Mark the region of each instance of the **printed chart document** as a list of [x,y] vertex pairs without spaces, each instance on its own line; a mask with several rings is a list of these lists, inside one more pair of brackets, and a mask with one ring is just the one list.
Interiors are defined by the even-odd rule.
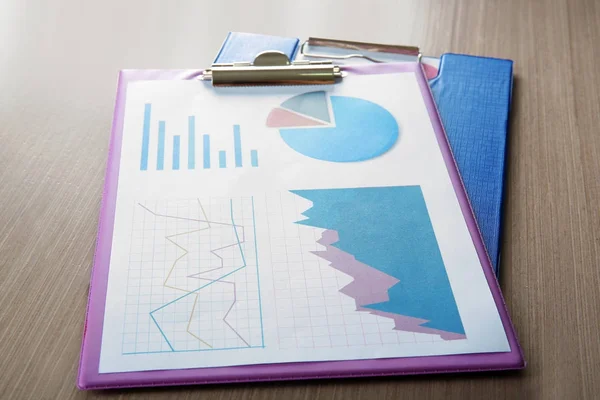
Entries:
[[349,75],[340,86],[318,87],[215,89],[200,81],[132,81],[127,88],[116,206],[98,373],[106,373],[315,361],[410,357],[511,351],[508,339],[456,193],[414,72],[379,75]]

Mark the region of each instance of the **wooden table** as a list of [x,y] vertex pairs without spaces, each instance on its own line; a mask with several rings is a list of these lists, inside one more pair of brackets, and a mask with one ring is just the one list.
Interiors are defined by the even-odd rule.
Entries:
[[[600,3],[593,0],[505,1],[489,2],[461,0],[353,1],[314,0],[270,2],[266,0],[215,2],[105,1],[58,0],[51,2],[4,0],[0,6],[0,399],[36,398],[133,397],[226,399],[401,398],[597,398],[600,387],[600,157]],[[311,35],[420,45],[428,55],[451,51],[515,59],[515,83],[510,141],[501,285],[529,365],[523,373],[512,373],[232,385],[83,393],[75,388],[76,375],[112,115],[117,73],[121,68],[199,68],[208,65],[229,30],[307,37]]]

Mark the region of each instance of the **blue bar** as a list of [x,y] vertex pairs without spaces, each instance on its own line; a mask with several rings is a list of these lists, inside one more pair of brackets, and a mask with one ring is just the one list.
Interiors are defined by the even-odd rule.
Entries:
[[195,169],[195,116],[189,116],[188,121],[188,169]]
[[142,144],[141,155],[140,170],[147,170],[148,166],[148,155],[149,149],[150,129],[151,107],[151,103],[145,104],[144,114],[143,131]]
[[226,168],[226,151],[219,151],[219,167],[222,168]]
[[235,163],[236,167],[242,167],[242,154],[241,143],[240,126],[238,125],[234,125],[234,145],[235,159]]
[[252,167],[258,167],[258,155],[257,150],[251,150],[251,163]]
[[209,169],[210,167],[210,137],[208,134],[204,134],[203,137],[203,168],[205,169]]
[[157,164],[157,170],[163,170],[164,168],[164,162],[165,140],[165,122],[163,121],[159,121],[159,132],[158,141]]
[[174,137],[173,135],[173,152],[172,169],[175,170],[179,170],[180,164],[180,137],[179,135],[175,135]]

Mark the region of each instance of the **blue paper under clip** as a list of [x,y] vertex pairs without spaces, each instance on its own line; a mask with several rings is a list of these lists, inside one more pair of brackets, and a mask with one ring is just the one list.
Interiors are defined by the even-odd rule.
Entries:
[[252,61],[260,53],[265,51],[274,50],[279,51],[287,55],[290,60],[293,60],[299,47],[299,38],[288,38],[273,36],[234,32],[230,32],[224,42],[220,50],[215,59],[214,63],[229,63],[247,61]]

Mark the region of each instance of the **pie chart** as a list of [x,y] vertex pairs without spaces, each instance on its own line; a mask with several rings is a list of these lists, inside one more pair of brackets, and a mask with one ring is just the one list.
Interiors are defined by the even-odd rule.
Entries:
[[329,95],[324,91],[314,91],[291,97],[270,112],[266,123],[268,127],[278,128],[281,136],[285,143],[297,152],[315,159],[333,162],[356,162],[368,160],[380,156],[392,148],[399,136],[399,129],[397,121],[389,111],[374,102],[354,97]]

